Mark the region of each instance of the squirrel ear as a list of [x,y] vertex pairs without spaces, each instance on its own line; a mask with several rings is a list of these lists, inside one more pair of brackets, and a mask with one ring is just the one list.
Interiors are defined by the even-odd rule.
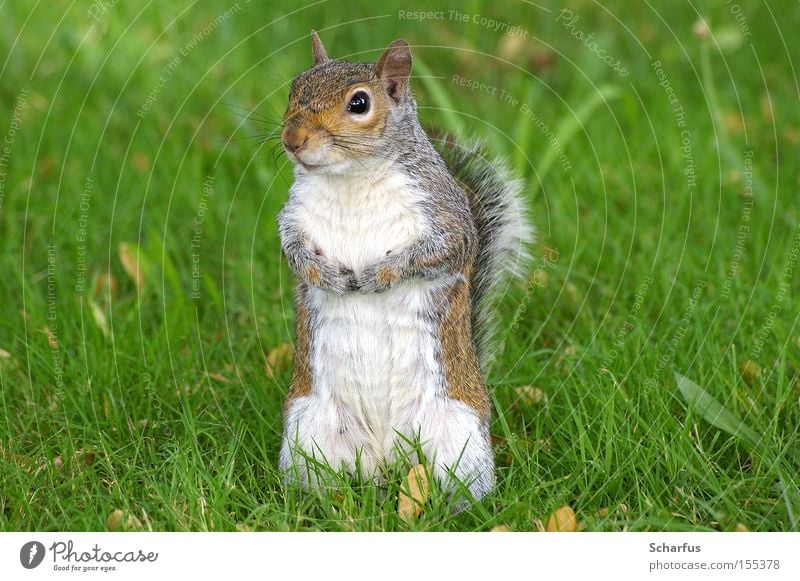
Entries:
[[320,64],[329,60],[327,53],[316,31],[311,29],[312,51],[313,61],[314,65]]
[[380,79],[386,81],[389,95],[398,103],[401,99],[408,85],[408,80],[412,66],[412,59],[409,45],[405,40],[399,39],[391,43],[381,56],[377,64],[377,73]]

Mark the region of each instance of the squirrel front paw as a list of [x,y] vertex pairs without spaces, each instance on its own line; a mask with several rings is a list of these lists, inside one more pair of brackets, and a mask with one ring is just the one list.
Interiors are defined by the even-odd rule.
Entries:
[[316,257],[308,261],[303,265],[302,274],[302,278],[311,285],[326,291],[332,292],[337,295],[340,296],[349,291],[356,290],[357,287],[354,272],[350,269],[333,263],[320,257]]
[[393,263],[388,260],[382,260],[366,268],[356,282],[357,289],[363,294],[384,292],[389,289],[397,283],[400,277],[397,267]]

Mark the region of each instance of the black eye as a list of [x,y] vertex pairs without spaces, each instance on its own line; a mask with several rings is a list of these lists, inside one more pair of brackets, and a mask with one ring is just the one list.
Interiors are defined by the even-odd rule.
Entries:
[[355,114],[364,114],[368,112],[370,107],[369,97],[365,91],[357,91],[350,99],[347,106],[348,111]]

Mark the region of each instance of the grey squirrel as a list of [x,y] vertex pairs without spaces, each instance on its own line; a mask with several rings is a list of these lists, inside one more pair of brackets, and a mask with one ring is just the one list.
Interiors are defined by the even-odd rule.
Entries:
[[279,464],[286,480],[306,487],[329,486],[330,469],[379,478],[382,466],[421,450],[437,481],[452,494],[463,485],[476,500],[490,492],[496,480],[489,431],[490,401],[482,371],[489,356],[492,318],[492,292],[506,276],[525,271],[533,231],[520,196],[521,185],[498,160],[487,158],[478,143],[460,145],[448,136],[437,140],[438,153],[418,121],[416,103],[408,87],[413,58],[405,40],[393,41],[375,64],[330,59],[316,32],[311,31],[313,67],[293,79],[281,137],[285,151],[294,164],[295,174],[287,202],[278,217],[282,249],[298,280],[295,296],[296,320],[295,367],[284,407],[284,432]]

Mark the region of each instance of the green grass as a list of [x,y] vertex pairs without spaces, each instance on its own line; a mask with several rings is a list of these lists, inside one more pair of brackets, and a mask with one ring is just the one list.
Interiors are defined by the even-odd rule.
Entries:
[[[701,8],[713,35],[703,40],[692,33],[698,15],[690,3],[572,2],[570,8],[580,19],[567,27],[555,3],[442,3],[443,9],[483,15],[528,31],[520,43],[473,21],[400,19],[398,11],[428,9],[417,0],[399,3],[324,3],[302,7],[294,2],[162,4],[141,9],[120,1],[95,19],[84,4],[4,3],[1,8],[0,133],[16,128],[3,167],[0,214],[0,530],[104,530],[111,510],[126,509],[152,530],[404,530],[395,508],[402,466],[385,489],[344,480],[336,493],[317,495],[283,490],[276,468],[282,403],[291,367],[278,364],[274,377],[265,372],[268,353],[293,339],[292,278],[280,254],[275,218],[292,177],[284,155],[254,137],[270,132],[284,108],[290,78],[310,64],[309,28],[318,28],[331,55],[373,60],[394,37],[408,38],[421,64],[413,81],[423,121],[484,136],[522,172],[540,234],[531,281],[510,286],[500,305],[503,334],[490,375],[498,468],[497,491],[470,510],[453,516],[439,495],[412,528],[423,530],[487,530],[499,524],[530,531],[554,509],[569,503],[587,530],[733,530],[739,522],[753,530],[797,530],[800,511],[798,432],[800,414],[798,133],[798,38],[789,24],[800,18],[797,2],[740,3],[750,34],[744,34],[725,2]],[[141,254],[143,284],[139,290],[118,256],[121,243]],[[622,77],[578,37],[581,33],[627,67]],[[494,95],[454,84],[453,74],[498,88]],[[539,403],[518,394],[526,384],[542,390]],[[678,120],[666,92],[667,81],[684,111]],[[742,376],[742,361],[757,363],[762,374]],[[15,104],[21,93],[26,105],[13,122]],[[137,114],[152,92],[155,99],[141,117]],[[84,264],[86,287],[75,290]],[[180,56],[198,32],[202,40]]]

